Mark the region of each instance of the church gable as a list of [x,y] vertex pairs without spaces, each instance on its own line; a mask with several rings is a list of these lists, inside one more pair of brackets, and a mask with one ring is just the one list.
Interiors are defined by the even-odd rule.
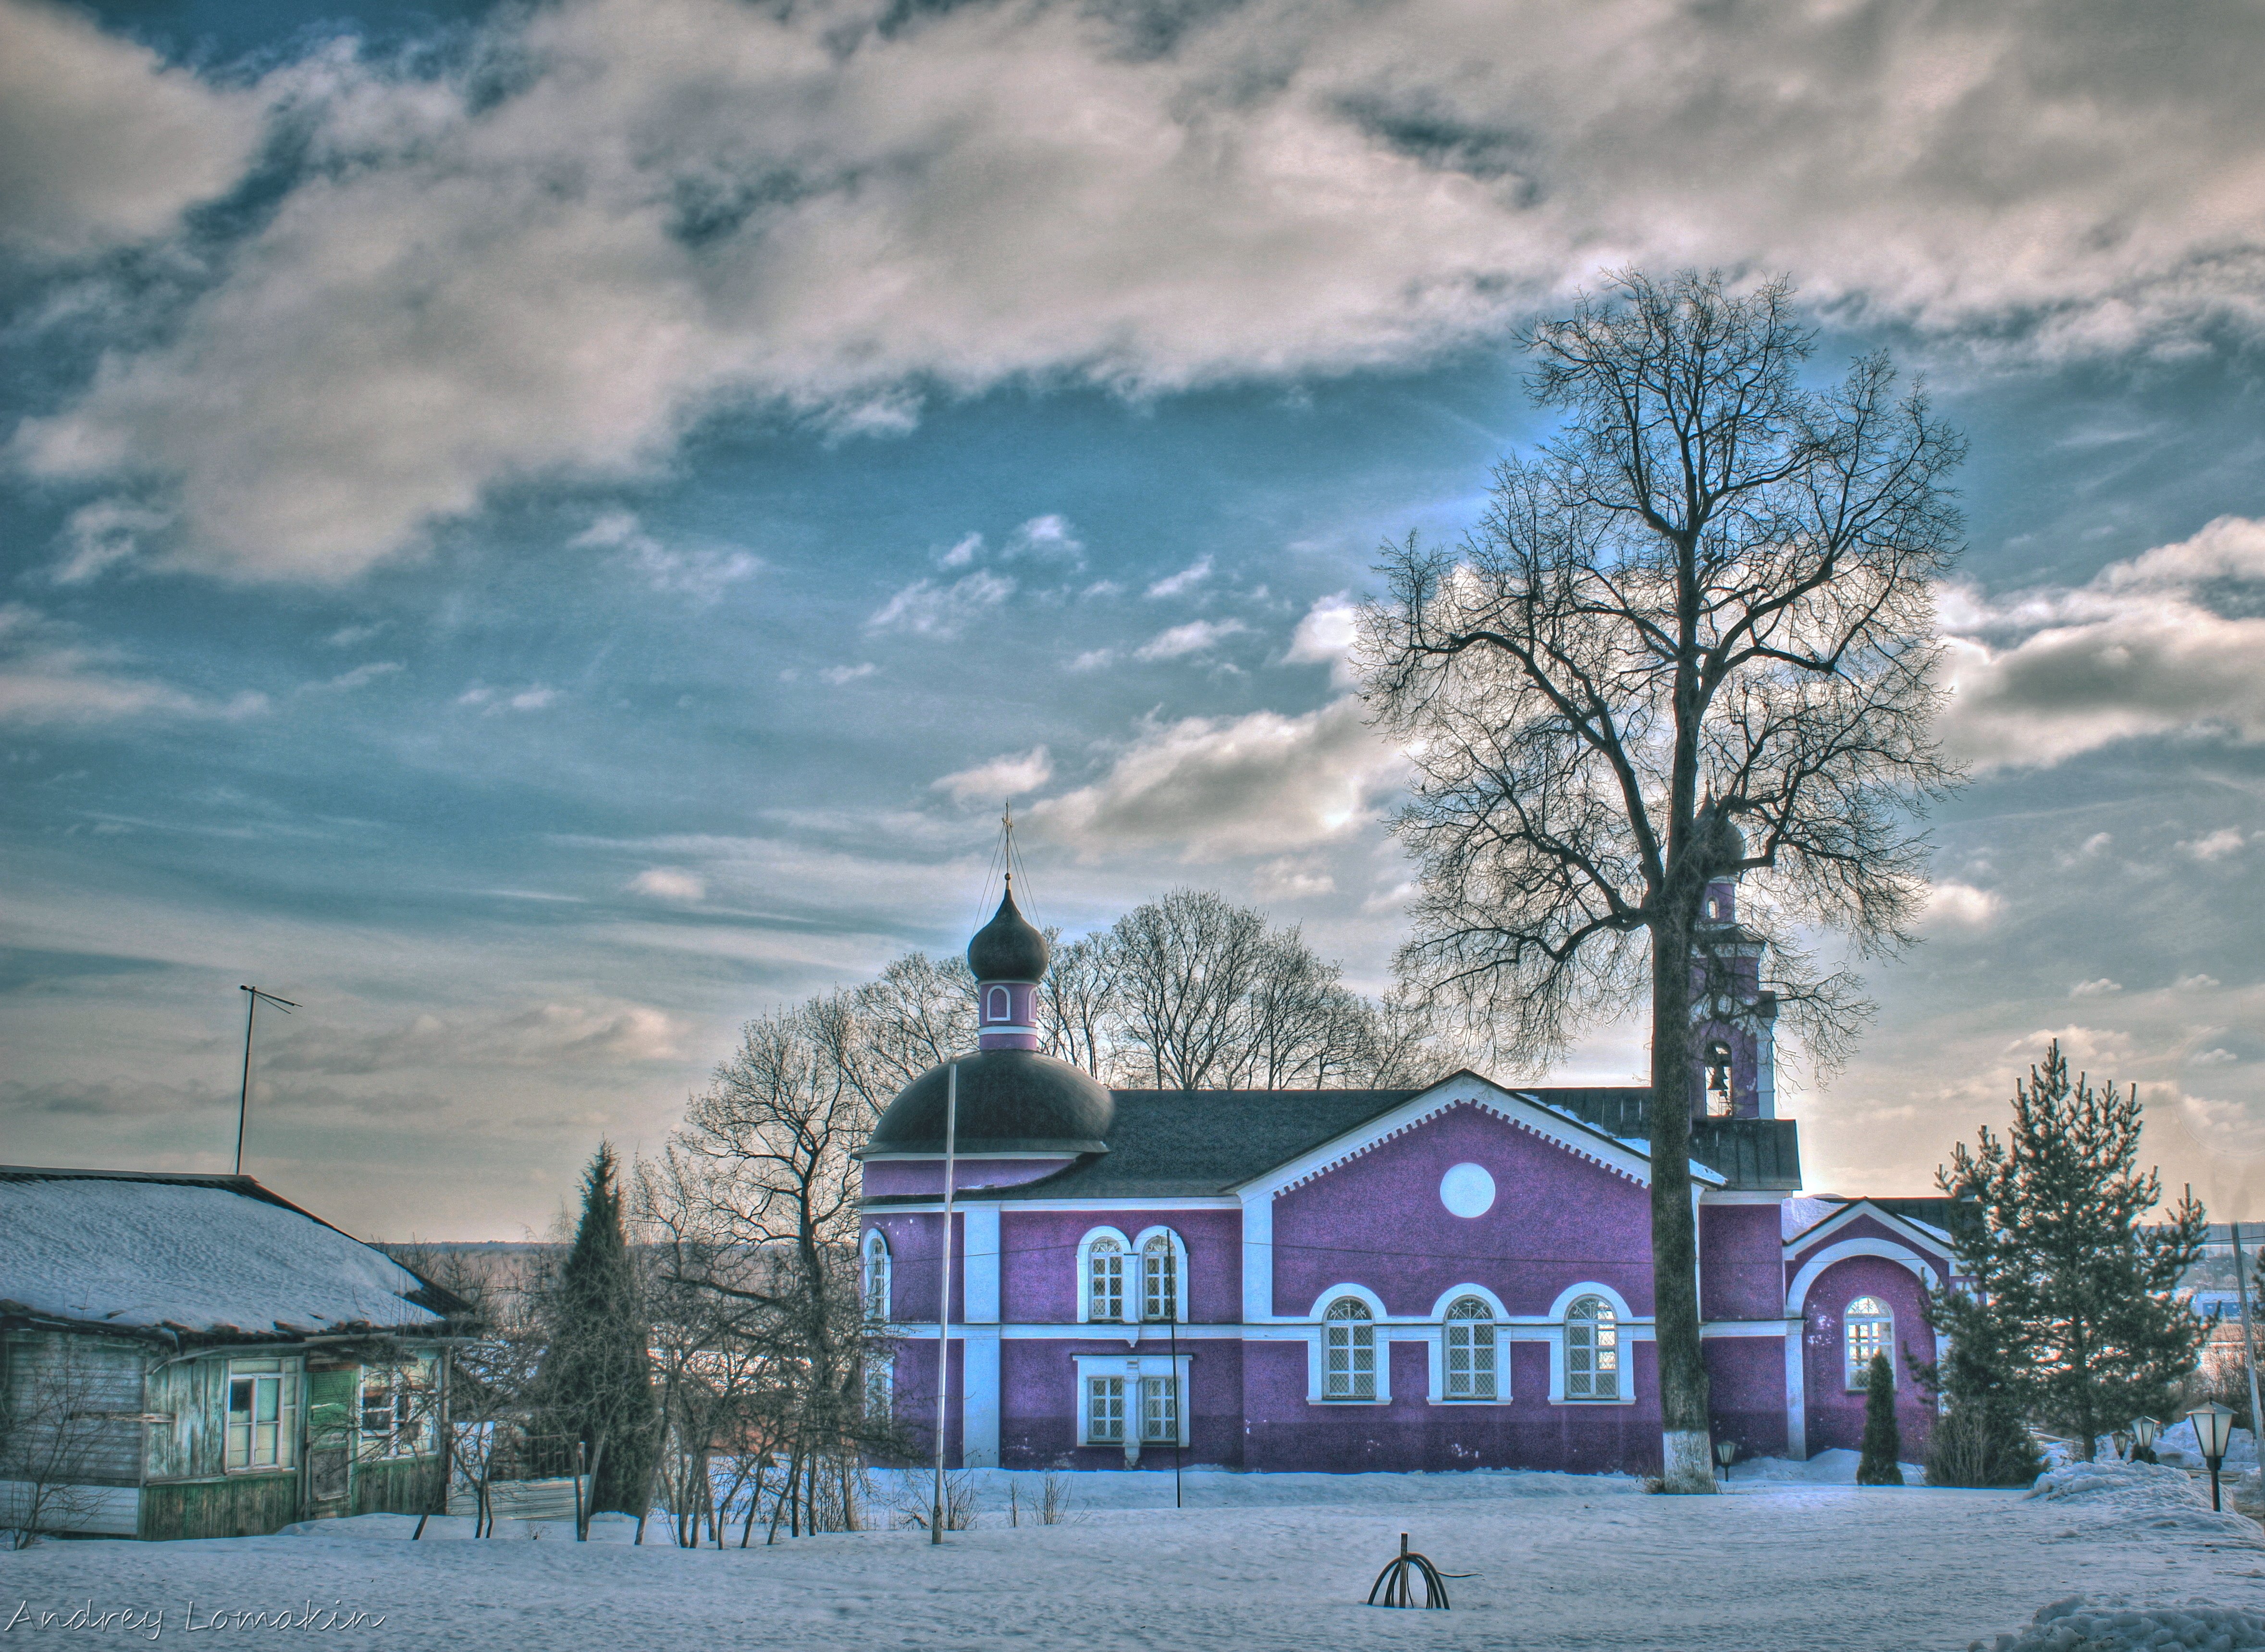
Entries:
[[1480,1285],[1511,1316],[1546,1316],[1564,1290],[1582,1282],[1607,1284],[1636,1313],[1648,1313],[1650,1264],[1649,1196],[1642,1155],[1478,1080],[1441,1086],[1364,1132],[1287,1168],[1271,1195],[1275,1312],[1300,1316],[1335,1285],[1358,1284],[1373,1292],[1391,1317],[1433,1318],[1443,1295],[1460,1286]]

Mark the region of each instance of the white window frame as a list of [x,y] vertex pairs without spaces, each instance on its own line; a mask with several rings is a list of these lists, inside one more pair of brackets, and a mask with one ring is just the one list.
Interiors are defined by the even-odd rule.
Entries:
[[[1577,1292],[1561,1310],[1560,1374],[1555,1402],[1571,1405],[1603,1405],[1631,1403],[1633,1385],[1624,1319],[1618,1304],[1604,1292],[1592,1290]],[[1581,1316],[1575,1310],[1590,1302],[1612,1316],[1613,1393],[1607,1394],[1573,1393],[1573,1357],[1577,1324],[1598,1325],[1600,1315]],[[1592,1388],[1597,1369],[1593,1360],[1599,1350],[1592,1341],[1591,1374]]]
[[[404,1459],[432,1455],[438,1452],[437,1415],[439,1396],[437,1360],[433,1355],[417,1356],[393,1366],[364,1366],[357,1392],[356,1423],[359,1456],[364,1460]],[[377,1432],[368,1428],[370,1396],[380,1390],[386,1394],[395,1423]],[[406,1399],[411,1424],[405,1430],[399,1423]]]
[[[222,1394],[223,1472],[230,1474],[268,1474],[295,1471],[298,1465],[298,1442],[301,1399],[298,1370],[295,1362],[273,1357],[227,1360]],[[237,1382],[251,1383],[251,1405],[246,1415],[241,1461],[234,1404]],[[270,1381],[275,1385],[276,1416],[265,1425],[259,1422],[259,1388]],[[275,1430],[272,1441],[261,1440],[263,1427]],[[270,1449],[263,1456],[263,1444]]]
[[[1499,1404],[1506,1401],[1508,1386],[1503,1356],[1502,1327],[1494,1306],[1475,1292],[1455,1292],[1442,1316],[1439,1350],[1439,1404]],[[1454,1393],[1454,1367],[1459,1330],[1462,1331],[1472,1377],[1468,1393]],[[1484,1365],[1484,1391],[1480,1391],[1476,1379],[1480,1366]],[[1467,1304],[1481,1310],[1476,1315],[1458,1314]]]
[[[1132,1255],[1137,1272],[1137,1301],[1128,1301],[1128,1317],[1136,1313],[1143,1323],[1188,1323],[1189,1284],[1187,1248],[1182,1237],[1172,1228],[1160,1225],[1143,1229],[1137,1237]],[[1168,1242],[1172,1261],[1174,1284],[1174,1321],[1149,1317],[1148,1267],[1150,1244],[1160,1240]]]
[[[1106,1226],[1091,1229],[1079,1241],[1075,1254],[1077,1302],[1077,1322],[1118,1324],[1137,1322],[1139,1280],[1137,1254],[1123,1232],[1114,1227]],[[1104,1241],[1116,1245],[1132,1277],[1122,1281],[1125,1287],[1118,1314],[1104,1315],[1096,1313],[1092,1292],[1092,1254],[1096,1245]]]
[[[1322,1308],[1320,1341],[1322,1401],[1331,1404],[1371,1404],[1388,1401],[1388,1393],[1380,1365],[1388,1368],[1388,1342],[1378,1336],[1378,1317],[1369,1304],[1358,1296],[1348,1292],[1334,1299]],[[1345,1356],[1344,1392],[1333,1390],[1331,1361],[1332,1347],[1341,1326]],[[1360,1356],[1364,1350],[1363,1331],[1366,1332],[1364,1349],[1367,1356],[1368,1392],[1361,1393]]]
[[[1894,1313],[1883,1299],[1867,1292],[1850,1301],[1842,1314],[1842,1339],[1845,1387],[1851,1392],[1864,1391],[1868,1386],[1868,1368],[1873,1353],[1886,1354],[1892,1385],[1897,1376],[1894,1342]],[[1868,1346],[1861,1360],[1856,1357],[1860,1326],[1867,1331]],[[1872,1304],[1876,1311],[1857,1312],[1863,1304]]]
[[865,1313],[869,1321],[885,1323],[892,1319],[891,1297],[892,1287],[892,1256],[885,1234],[878,1226],[869,1230],[863,1243],[863,1265],[862,1283]]
[[[1191,1442],[1190,1386],[1193,1354],[1183,1352],[1175,1358],[1168,1353],[1132,1355],[1077,1355],[1072,1357],[1079,1446],[1100,1449],[1124,1449],[1136,1457],[1140,1449],[1176,1443],[1140,1439],[1142,1384],[1150,1379],[1177,1379],[1178,1445],[1184,1449]],[[1091,1437],[1090,1384],[1099,1379],[1123,1379],[1127,1439],[1098,1441]]]
[[885,1344],[865,1355],[863,1400],[865,1415],[871,1420],[886,1421],[893,1415],[894,1371],[896,1350],[893,1344]]

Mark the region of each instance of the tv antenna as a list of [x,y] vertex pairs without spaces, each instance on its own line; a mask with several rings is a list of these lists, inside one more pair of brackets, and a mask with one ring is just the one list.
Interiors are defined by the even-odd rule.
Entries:
[[234,1175],[241,1175],[246,1119],[248,1113],[249,1081],[251,1066],[253,1029],[258,1004],[263,1000],[289,1014],[300,1006],[295,1002],[251,986],[240,986],[239,989],[247,994],[247,1017]]

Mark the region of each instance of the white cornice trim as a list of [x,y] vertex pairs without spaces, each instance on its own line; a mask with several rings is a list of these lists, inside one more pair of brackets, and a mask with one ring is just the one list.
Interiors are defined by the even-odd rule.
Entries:
[[1921,1226],[1878,1207],[1867,1199],[1858,1197],[1835,1213],[1783,1242],[1782,1250],[1787,1259],[1830,1238],[1835,1231],[1866,1215],[1884,1226],[1915,1248],[1949,1264],[1954,1259],[1952,1246]]

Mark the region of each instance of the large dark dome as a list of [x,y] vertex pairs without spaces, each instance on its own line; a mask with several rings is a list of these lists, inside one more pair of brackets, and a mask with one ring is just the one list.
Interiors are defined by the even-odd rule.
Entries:
[[[1106,1134],[1113,1123],[1114,1104],[1111,1091],[1082,1068],[1033,1051],[998,1048],[960,1058],[955,1144],[958,1156],[1053,1152],[1069,1155],[1106,1152]],[[941,1065],[923,1073],[900,1092],[885,1110],[864,1149],[866,1158],[899,1153],[939,1154],[944,1150],[948,1068]]]
[[1051,953],[1045,936],[1023,917],[1015,905],[1010,878],[995,916],[971,940],[966,954],[969,965],[978,982],[1037,982],[1045,973]]

